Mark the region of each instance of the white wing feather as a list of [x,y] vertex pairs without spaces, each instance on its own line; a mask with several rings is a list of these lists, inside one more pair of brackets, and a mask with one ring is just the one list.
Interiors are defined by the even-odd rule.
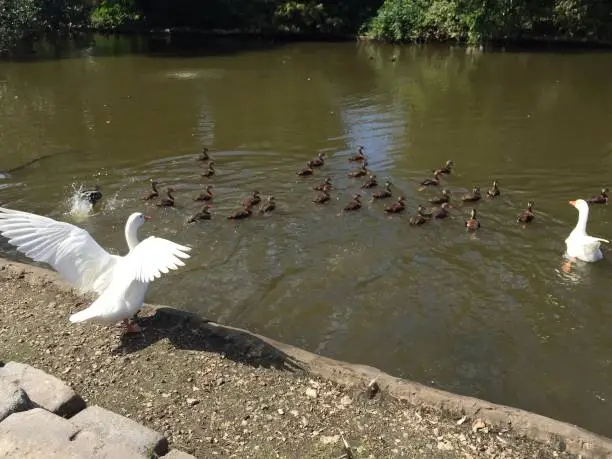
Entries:
[[119,275],[141,282],[151,282],[162,275],[167,273],[171,270],[175,270],[185,265],[181,258],[186,259],[191,257],[185,252],[189,252],[191,248],[177,244],[171,241],[153,236],[151,236],[142,241],[127,255],[123,259],[121,263],[118,267]]
[[121,258],[106,251],[96,242],[86,230],[70,224],[34,214],[0,207],[0,233],[21,252],[36,261],[50,264],[66,280],[82,293],[94,291],[100,294],[109,286],[112,280],[112,270]]

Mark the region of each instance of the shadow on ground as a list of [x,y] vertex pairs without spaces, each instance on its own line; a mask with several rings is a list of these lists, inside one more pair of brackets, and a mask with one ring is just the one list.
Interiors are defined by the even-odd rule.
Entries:
[[304,370],[298,363],[284,352],[246,331],[221,325],[193,314],[166,307],[142,309],[136,322],[144,329],[142,333],[121,335],[121,345],[113,352],[123,354],[137,352],[163,339],[167,338],[177,349],[208,352],[222,354],[226,358],[236,362],[254,367],[271,368],[293,372]]

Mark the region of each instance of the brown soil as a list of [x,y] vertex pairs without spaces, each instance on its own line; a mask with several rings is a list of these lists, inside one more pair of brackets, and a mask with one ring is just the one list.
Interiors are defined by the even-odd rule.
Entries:
[[138,334],[122,337],[120,329],[68,323],[68,315],[87,306],[87,300],[74,295],[64,286],[35,271],[0,263],[0,360],[17,360],[40,368],[67,382],[91,404],[97,404],[136,420],[166,435],[173,447],[189,452],[200,458],[223,457],[377,458],[381,457],[442,458],[471,457],[528,458],[576,457],[565,451],[564,439],[546,445],[521,437],[513,429],[502,429],[475,417],[460,419],[423,405],[399,400],[383,389],[371,399],[360,384],[342,385],[316,377],[306,371],[306,366],[267,341],[247,332],[215,324],[168,308],[146,309],[140,314],[140,325],[146,329]]

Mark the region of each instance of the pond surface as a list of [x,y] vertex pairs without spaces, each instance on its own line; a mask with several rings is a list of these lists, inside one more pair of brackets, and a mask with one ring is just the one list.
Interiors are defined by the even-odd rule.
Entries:
[[[574,266],[570,274],[562,271],[564,241],[578,219],[568,200],[596,195],[601,187],[612,184],[612,53],[472,53],[460,48],[398,47],[343,43],[329,44],[219,43],[179,51],[162,41],[97,37],[91,47],[71,51],[62,58],[0,64],[0,170],[12,169],[39,157],[45,157],[0,180],[0,201],[3,205],[75,222],[67,213],[72,186],[100,184],[105,195],[98,212],[79,222],[106,248],[124,253],[123,224],[130,212],[143,211],[154,217],[140,235],[154,234],[194,246],[193,257],[186,268],[153,284],[148,301],[179,306],[218,321],[242,327],[339,359],[371,365],[430,385],[527,409],[612,436],[612,307],[611,302],[612,254],[597,264]],[[338,215],[362,182],[346,177],[357,145],[364,145],[371,170],[406,197],[407,213],[390,217],[383,212],[384,203],[368,203],[352,215]],[[411,228],[407,219],[435,190],[419,191],[419,182],[450,158],[457,167],[443,182],[453,193],[453,218]],[[470,208],[457,199],[475,184],[486,190],[494,178],[499,181],[502,197],[476,203],[482,228],[475,236],[467,235],[462,224]],[[277,197],[278,211],[236,224],[226,218],[254,188]],[[139,200],[151,177],[176,189],[176,208],[161,209]],[[213,220],[188,226],[184,220],[201,206],[192,200],[206,182],[215,184]],[[611,239],[612,208],[592,206],[589,233]],[[298,178],[295,171],[320,150],[328,154],[326,165],[311,178]],[[332,174],[335,187],[329,204],[315,207],[311,188]],[[216,158],[217,174],[209,180],[199,175],[205,167],[193,159],[205,144]],[[535,201],[536,220],[525,229],[515,221],[529,199]],[[4,244],[3,255],[16,255]]]

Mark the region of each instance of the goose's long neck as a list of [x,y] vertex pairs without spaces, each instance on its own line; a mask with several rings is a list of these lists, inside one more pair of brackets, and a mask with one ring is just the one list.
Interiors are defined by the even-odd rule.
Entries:
[[589,211],[588,209],[583,209],[579,210],[579,215],[577,224],[574,230],[574,232],[581,234],[586,234],[586,228],[588,219]]
[[138,228],[133,223],[132,225],[130,221],[125,228],[125,236],[130,253],[139,243],[137,232]]

